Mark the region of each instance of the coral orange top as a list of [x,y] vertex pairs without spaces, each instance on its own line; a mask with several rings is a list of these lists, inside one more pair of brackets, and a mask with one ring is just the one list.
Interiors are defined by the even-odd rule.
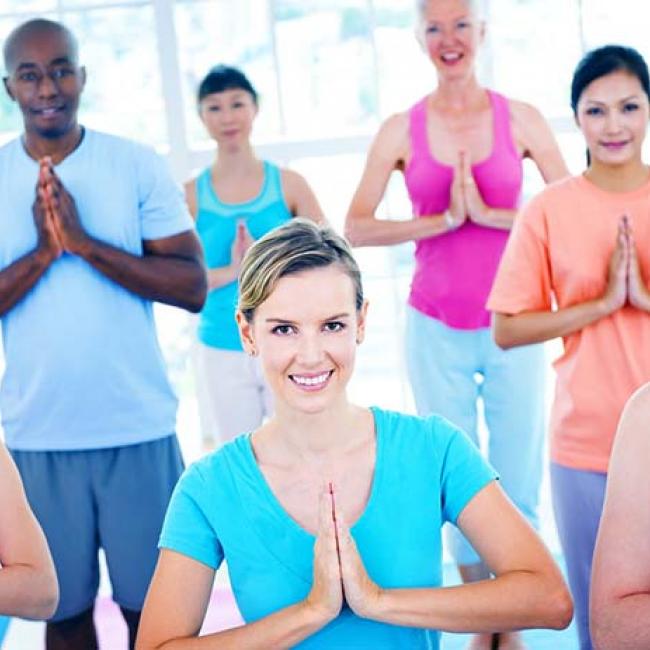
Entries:
[[[498,271],[487,305],[490,311],[511,314],[552,309],[554,304],[563,308],[598,298],[604,294],[607,284],[608,264],[615,246],[618,221],[623,214],[628,214],[634,233],[639,261],[646,286],[650,277],[650,182],[632,192],[614,193],[601,190],[582,176],[565,179],[550,185],[531,201],[517,218]],[[650,380],[650,314],[627,305],[621,309],[564,338],[564,353],[554,364],[557,374],[556,392],[551,417],[551,456],[553,461],[570,468],[606,472],[617,423],[625,402],[638,387]]]

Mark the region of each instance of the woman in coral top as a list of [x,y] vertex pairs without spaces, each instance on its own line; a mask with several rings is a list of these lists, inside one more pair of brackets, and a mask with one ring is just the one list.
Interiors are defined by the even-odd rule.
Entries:
[[[464,0],[424,0],[418,3],[418,37],[437,73],[438,87],[407,111],[391,116],[382,126],[369,152],[366,167],[347,216],[346,234],[354,245],[388,245],[415,240],[415,266],[407,314],[407,365],[418,414],[440,413],[469,433],[477,443],[477,400],[482,397],[490,436],[488,455],[500,474],[504,488],[523,513],[535,525],[544,431],[544,355],[540,345],[505,353],[492,342],[485,303],[521,197],[523,157],[532,159],[547,182],[568,174],[548,125],[536,108],[482,87],[475,76],[475,59],[485,31],[479,2]],[[413,219],[397,221],[375,217],[392,171],[402,171],[413,207]],[[481,580],[490,574],[471,546],[453,530],[451,549],[465,581]],[[491,648],[491,639],[475,638],[474,648]]]
[[649,118],[650,85],[646,63],[634,49],[609,45],[588,53],[577,67],[572,84],[572,108],[587,145],[590,162],[584,174],[555,183],[536,196],[518,218],[502,260],[488,304],[494,315],[495,342],[506,348],[564,337],[564,354],[556,361],[557,385],[551,423],[551,476],[555,513],[575,603],[581,650],[592,648],[589,633],[589,585],[592,554],[601,513],[610,453],[619,417],[627,398],[650,377],[650,296],[647,274],[650,270],[650,172],[640,156]]

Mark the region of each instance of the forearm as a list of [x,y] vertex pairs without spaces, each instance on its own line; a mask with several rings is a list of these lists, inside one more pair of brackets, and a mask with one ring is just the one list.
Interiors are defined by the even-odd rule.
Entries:
[[44,250],[38,248],[25,255],[0,272],[0,316],[4,316],[9,311],[34,287],[49,267],[53,258]]
[[414,241],[443,234],[452,229],[445,215],[413,217],[407,220],[398,220],[378,219],[374,217],[368,217],[348,219],[345,232],[347,239],[355,246],[376,246],[397,244],[409,241]]
[[216,289],[229,284],[237,280],[238,276],[238,269],[231,265],[219,267],[208,269],[207,274],[208,290]]
[[89,238],[78,254],[87,262],[104,275],[126,289],[144,298],[179,307],[196,313],[202,308],[205,298],[207,283],[205,270],[201,263],[196,260],[172,255],[148,255],[140,256],[132,254],[94,239]]
[[523,313],[515,315],[497,314],[493,321],[493,333],[495,341],[500,347],[505,349],[522,345],[542,342],[559,337],[567,336],[612,313],[604,299],[596,299],[587,302],[553,311],[544,311]]
[[[302,641],[322,628],[328,621],[302,602],[281,610],[252,623],[228,630],[205,636],[171,640],[155,647],[155,650],[238,650],[245,648],[249,650],[260,650],[290,648]],[[154,646],[138,643],[137,650],[153,650]]]
[[491,632],[543,627],[560,629],[567,626],[571,619],[571,602],[565,589],[555,581],[531,572],[514,571],[493,579],[459,586],[433,589],[395,589],[382,591],[376,610],[369,618],[391,624],[456,632]]
[[650,619],[650,593],[644,593],[632,594],[603,604],[600,612],[595,612],[592,618],[592,633],[594,637],[594,645],[597,650],[647,650],[650,646],[650,627],[648,623]]
[[39,568],[25,564],[10,565],[0,568],[0,614],[32,619],[45,619],[50,617],[56,608],[58,600],[58,592],[56,580],[53,570],[46,568]]
[[484,214],[479,217],[471,217],[477,224],[497,229],[506,230],[511,230],[515,218],[517,214],[517,210],[491,208],[487,208]]

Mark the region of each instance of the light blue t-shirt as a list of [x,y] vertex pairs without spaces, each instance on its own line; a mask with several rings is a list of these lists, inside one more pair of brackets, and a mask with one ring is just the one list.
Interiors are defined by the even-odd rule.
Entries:
[[[175,429],[176,399],[169,384],[155,332],[152,303],[119,286],[77,256],[65,254],[51,265],[44,275],[17,305],[1,318],[6,367],[0,390],[0,412],[9,448],[24,450],[74,450],[112,447],[144,442],[172,434]],[[180,188],[174,183],[165,163],[151,150],[133,142],[87,129],[80,146],[56,166],[56,171],[75,201],[82,225],[92,237],[136,255],[143,254],[143,240],[153,240],[174,235],[193,228]],[[37,236],[32,213],[39,164],[27,155],[19,138],[0,148],[0,270],[36,248]]]
[[[249,435],[243,435],[191,466],[177,484],[166,517],[159,545],[190,557],[216,570],[225,558],[235,597],[245,622],[251,622],[305,599],[311,587],[314,537],[291,519],[271,491],[256,462]],[[454,523],[468,501],[497,476],[464,433],[437,415],[426,419],[373,408],[376,434],[376,462],[372,488],[366,508],[351,530],[369,576],[383,588],[436,587],[441,585],[442,568],[441,525],[447,521]],[[345,608],[338,618],[297,646],[312,649],[434,649],[439,647],[439,632],[392,625],[361,619]],[[192,598],[192,594],[179,594],[180,598]]]
[[[292,216],[282,193],[280,168],[264,160],[264,181],[259,195],[250,201],[235,204],[225,203],[218,197],[212,185],[210,168],[205,169],[196,180],[197,208],[196,228],[204,248],[207,268],[226,267],[231,261],[231,249],[236,233],[237,221],[243,221],[255,241],[268,232],[289,220]],[[206,345],[221,349],[241,351],[242,347],[235,319],[235,312],[238,296],[238,283],[236,281],[210,291],[200,316],[197,334],[200,341]]]

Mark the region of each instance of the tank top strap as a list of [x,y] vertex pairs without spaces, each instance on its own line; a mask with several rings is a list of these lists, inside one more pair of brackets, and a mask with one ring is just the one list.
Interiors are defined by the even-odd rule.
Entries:
[[494,140],[493,149],[497,150],[504,146],[512,153],[519,157],[519,154],[512,135],[511,116],[509,105],[506,97],[494,91],[487,89],[491,104],[493,113]]
[[428,137],[427,132],[427,115],[426,111],[428,95],[413,105],[409,111],[409,129],[411,141],[412,156],[429,151]]
[[278,166],[264,159],[264,177],[265,175],[264,190],[259,199],[265,203],[273,202],[279,199],[283,199],[283,195],[281,179],[281,171]]

